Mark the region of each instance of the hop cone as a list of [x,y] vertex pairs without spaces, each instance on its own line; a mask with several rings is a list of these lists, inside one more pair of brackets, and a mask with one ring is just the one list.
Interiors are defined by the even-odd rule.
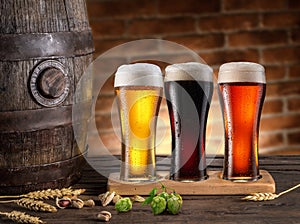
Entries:
[[150,205],[151,205],[152,210],[155,216],[156,215],[161,213],[166,209],[166,205],[167,203],[165,199],[166,198],[164,198],[160,196],[155,196],[152,201]]
[[167,201],[167,207],[169,212],[173,214],[178,214],[182,206],[182,199],[180,195],[176,194],[171,194],[170,198]]
[[158,195],[161,197],[162,197],[167,201],[170,196],[167,192],[163,192]]
[[125,198],[121,198],[120,201],[119,199],[115,205],[115,209],[119,212],[126,212],[132,209],[132,203],[130,199],[131,198],[126,197]]

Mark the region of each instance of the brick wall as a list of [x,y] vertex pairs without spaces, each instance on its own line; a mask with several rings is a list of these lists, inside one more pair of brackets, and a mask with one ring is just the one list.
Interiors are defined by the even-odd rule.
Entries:
[[[260,138],[260,154],[271,153],[275,154],[292,153],[300,153],[300,26],[300,0],[213,0],[208,1],[190,0],[87,0],[87,6],[96,49],[95,57],[116,46],[129,41],[148,38],[158,38],[175,42],[191,49],[198,53],[214,70],[216,75],[219,67],[222,63],[233,61],[250,61],[259,63],[265,66],[267,79],[267,93],[262,116]],[[114,99],[113,84],[112,77],[98,97],[95,114],[99,134],[106,147],[113,153],[120,154],[120,143],[112,128],[111,119],[111,107]],[[210,134],[212,138],[218,140],[223,138],[221,120],[210,122],[209,130],[216,132]],[[166,136],[158,148],[158,152],[165,153],[170,153],[170,144],[169,129],[165,127]],[[168,126],[167,106],[163,103],[159,114]],[[216,96],[212,106],[218,105]],[[212,143],[208,151],[214,151]],[[216,125],[220,128],[211,128]]]

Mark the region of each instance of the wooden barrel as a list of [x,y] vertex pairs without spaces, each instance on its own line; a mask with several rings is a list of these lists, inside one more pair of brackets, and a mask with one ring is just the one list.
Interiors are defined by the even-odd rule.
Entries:
[[72,125],[72,107],[77,84],[85,69],[92,60],[93,42],[88,20],[85,1],[81,0],[2,0],[0,8],[0,194],[22,193],[39,189],[65,187],[77,181],[80,175],[80,171],[84,162],[85,150],[80,150],[74,136]]

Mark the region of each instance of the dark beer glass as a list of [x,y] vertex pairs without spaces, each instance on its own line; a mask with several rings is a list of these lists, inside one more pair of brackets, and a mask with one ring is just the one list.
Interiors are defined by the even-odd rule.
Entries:
[[212,76],[213,70],[207,65],[190,61],[189,63],[175,64],[168,66],[167,65],[165,77],[165,92],[170,120],[172,139],[172,154],[170,179],[177,181],[185,181],[185,182],[202,180],[207,178],[205,150],[206,124],[213,91],[213,85]]
[[121,156],[122,160],[120,176],[120,179],[124,181],[132,181],[136,182],[151,181],[155,179],[156,173],[156,164],[155,157],[156,141],[155,141],[157,118],[162,97],[163,81],[163,77],[160,68],[156,65],[145,63],[137,63],[135,64],[123,65],[119,67],[116,73],[114,86],[117,99],[119,113],[121,125],[122,141],[122,151]]
[[223,179],[242,182],[259,180],[260,176],[259,171],[258,150],[259,128],[260,118],[265,96],[266,86],[265,74],[264,67],[256,63],[244,62],[233,62],[224,64],[220,67],[218,79],[220,101],[223,114],[224,127],[225,131],[225,148],[224,157]]

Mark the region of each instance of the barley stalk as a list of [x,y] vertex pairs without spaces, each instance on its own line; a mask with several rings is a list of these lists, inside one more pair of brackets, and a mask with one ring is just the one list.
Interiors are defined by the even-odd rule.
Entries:
[[26,208],[30,210],[38,211],[49,212],[57,212],[57,211],[56,207],[53,206],[42,201],[32,199],[28,198],[20,198],[22,199],[14,200],[4,201],[0,201],[0,203],[15,203],[20,206]]
[[289,189],[278,194],[272,193],[253,193],[241,199],[244,199],[242,200],[255,201],[262,201],[273,200],[287,193],[300,187],[300,184],[297,185]]
[[25,213],[17,211],[14,211],[10,212],[0,212],[0,215],[6,216],[9,219],[18,223],[36,224],[44,224],[45,222],[41,221],[39,217],[31,216]]
[[60,198],[64,196],[77,196],[85,192],[85,189],[77,189],[67,188],[63,188],[61,189],[50,189],[38,191],[28,192],[30,193],[20,195],[12,196],[0,196],[0,199],[7,198],[27,198],[34,199],[38,200],[38,199],[42,200],[47,199],[53,199],[57,197]]

